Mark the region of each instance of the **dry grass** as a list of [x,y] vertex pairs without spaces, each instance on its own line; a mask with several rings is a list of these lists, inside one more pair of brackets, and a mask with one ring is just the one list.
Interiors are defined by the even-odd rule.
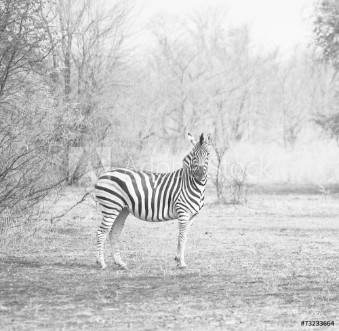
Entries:
[[[90,205],[84,204],[75,209],[62,221],[53,226],[46,226],[29,240],[14,243],[1,237],[0,270],[0,330],[59,329],[178,330],[299,330],[301,320],[334,320],[338,326],[338,299],[339,207],[337,198],[320,195],[257,195],[252,192],[247,206],[221,206],[210,203],[206,205],[192,229],[188,246],[187,257],[188,269],[181,271],[175,268],[174,257],[176,245],[177,226],[175,222],[149,224],[129,217],[122,238],[123,257],[130,266],[125,272],[114,267],[107,247],[107,261],[111,266],[102,272],[95,264],[95,233],[98,225],[99,215]],[[71,190],[57,208],[63,208],[78,195],[78,190]]]

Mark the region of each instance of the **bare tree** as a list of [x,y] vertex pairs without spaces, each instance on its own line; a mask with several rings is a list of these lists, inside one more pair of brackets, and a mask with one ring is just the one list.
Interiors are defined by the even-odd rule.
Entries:
[[187,26],[177,19],[171,25],[164,16],[152,22],[151,28],[157,42],[157,48],[154,53],[153,59],[156,64],[153,68],[157,73],[161,84],[158,88],[163,98],[163,110],[162,115],[163,131],[166,139],[174,136],[176,140],[181,141],[183,136],[187,133],[188,126],[193,129],[199,120],[198,109],[200,106],[198,97],[201,84],[206,68],[199,59],[201,55],[195,44],[192,41],[191,34]]
[[308,112],[306,99],[307,87],[309,80],[307,70],[302,67],[301,62],[300,64],[295,56],[286,67],[282,67],[280,73],[277,77],[278,81],[278,90],[280,101],[276,106],[280,108],[281,114],[283,146],[287,149],[293,149],[308,119]]
[[[107,113],[103,107],[114,109],[116,97],[120,91],[119,71],[123,64],[126,56],[122,47],[127,31],[125,24],[132,7],[128,1],[117,0],[109,5],[101,1],[95,3],[88,0],[55,0],[42,14],[44,19],[46,32],[50,40],[55,46],[53,50],[53,66],[56,77],[61,76],[62,80],[55,79],[63,96],[63,103],[72,117],[78,118],[68,129],[72,133],[73,138],[66,147],[62,166],[69,183],[74,183],[78,181],[80,172],[70,173],[69,158],[72,147],[87,147],[83,150],[83,154],[79,159],[79,163],[88,162],[87,154],[91,145],[90,154],[96,153],[95,146],[106,138],[102,134],[108,135],[108,130],[112,125],[109,113],[105,121],[101,120]],[[79,164],[75,169],[84,168],[83,165]],[[113,102],[108,105],[109,101]]]
[[[212,174],[210,177],[215,187],[217,195],[218,202],[223,203],[227,203],[226,192],[226,171],[225,158],[228,151],[230,147],[224,121],[219,111],[219,121],[215,119],[214,126],[214,132],[211,146],[214,153],[216,157],[211,159],[212,170]],[[220,106],[219,110],[223,109]]]
[[53,46],[49,44],[39,12],[44,3],[39,1],[7,1],[1,3],[0,20],[0,151],[0,180],[2,184],[0,190],[0,214],[6,210],[11,210],[12,215],[22,214],[28,217],[32,215],[33,208],[50,193],[52,189],[59,186],[64,180],[55,170],[55,164],[68,138],[66,133],[61,131],[61,127],[54,126],[62,109],[55,108],[55,99],[50,89],[52,83],[43,76],[48,67],[47,58],[51,51]]

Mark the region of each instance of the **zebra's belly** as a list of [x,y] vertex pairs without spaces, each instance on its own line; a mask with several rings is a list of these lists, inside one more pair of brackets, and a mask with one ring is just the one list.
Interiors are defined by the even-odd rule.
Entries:
[[178,216],[175,211],[154,213],[156,212],[151,210],[147,211],[142,211],[140,215],[137,210],[132,211],[134,210],[132,208],[128,208],[130,213],[137,218],[144,221],[151,222],[162,222],[167,221],[174,220],[178,218]]

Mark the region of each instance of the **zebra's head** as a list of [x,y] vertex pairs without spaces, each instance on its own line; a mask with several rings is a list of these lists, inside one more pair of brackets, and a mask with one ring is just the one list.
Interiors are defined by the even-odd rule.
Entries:
[[188,160],[189,162],[188,166],[191,176],[200,182],[202,181],[206,181],[207,177],[208,164],[209,158],[209,147],[211,143],[211,138],[210,133],[206,139],[203,133],[199,136],[199,140],[197,143],[192,135],[188,132],[188,139],[190,140],[194,147],[192,151],[189,155],[190,156]]

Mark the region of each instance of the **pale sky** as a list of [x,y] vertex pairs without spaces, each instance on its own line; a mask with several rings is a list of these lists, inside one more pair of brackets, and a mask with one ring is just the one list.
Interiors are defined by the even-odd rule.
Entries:
[[141,13],[143,22],[160,13],[167,13],[182,16],[186,16],[200,8],[217,6],[220,5],[228,9],[227,22],[224,23],[230,26],[238,26],[242,24],[248,24],[251,28],[251,35],[254,45],[259,48],[268,49],[279,47],[282,53],[288,53],[296,47],[302,48],[309,43],[312,31],[311,17],[313,0],[144,0],[143,9]]

